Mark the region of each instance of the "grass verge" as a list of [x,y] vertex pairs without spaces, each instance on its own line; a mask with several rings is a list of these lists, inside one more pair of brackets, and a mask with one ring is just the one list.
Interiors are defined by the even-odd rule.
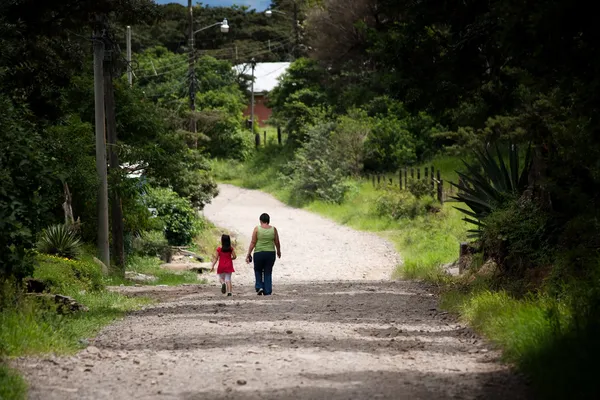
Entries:
[[[104,289],[104,284],[131,283],[120,279],[102,277],[96,264],[84,258],[78,261],[40,255],[34,276],[48,284],[52,293],[59,293],[71,296],[78,302],[88,307],[89,311],[62,315],[56,312],[55,307],[23,293],[16,289],[13,283],[0,283],[0,295],[2,299],[0,306],[0,357],[13,357],[52,353],[63,354],[72,354],[86,346],[84,339],[94,337],[100,329],[126,314],[152,302],[150,298],[130,297]],[[131,257],[127,270],[155,276],[159,279],[152,284],[173,285],[185,283],[198,283],[197,275],[192,272],[175,272],[162,269],[158,259],[150,257]],[[0,399],[24,399],[26,395],[26,384],[16,371],[12,370],[0,360]]]
[[539,399],[596,399],[600,390],[600,386],[597,382],[597,358],[600,353],[600,344],[597,339],[598,331],[598,322],[594,321],[586,326],[578,326],[573,323],[571,313],[565,304],[554,300],[542,294],[533,294],[524,299],[517,299],[503,291],[492,291],[485,289],[485,285],[478,285],[476,289],[466,292],[454,289],[446,291],[442,296],[441,303],[442,308],[460,315],[461,319],[487,338],[502,350],[504,360],[513,364],[530,379]]
[[27,390],[27,385],[23,378],[14,370],[5,365],[0,362],[0,399],[5,400],[20,400],[26,398]]
[[161,268],[162,261],[156,258],[148,257],[133,256],[128,259],[127,271],[135,272],[142,274],[155,276],[157,278],[155,281],[146,283],[149,285],[177,285],[189,283],[206,283],[203,281],[199,281],[195,272],[189,271],[184,271],[176,272]]

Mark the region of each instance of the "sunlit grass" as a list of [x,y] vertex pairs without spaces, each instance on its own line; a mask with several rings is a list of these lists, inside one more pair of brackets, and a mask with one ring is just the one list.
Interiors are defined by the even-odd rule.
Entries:
[[21,400],[26,398],[27,390],[27,385],[23,378],[15,371],[4,365],[0,362],[0,399],[5,400]]
[[73,293],[72,297],[82,304],[88,307],[89,311],[75,313],[71,315],[59,315],[41,305],[34,299],[22,299],[17,307],[0,311],[0,340],[3,344],[3,351],[9,356],[16,356],[55,352],[60,353],[72,353],[81,347],[80,339],[92,337],[105,325],[124,315],[128,311],[135,310],[146,304],[150,303],[150,299],[140,298],[130,298],[123,295],[106,291],[92,293]]
[[205,281],[198,280],[197,273],[192,271],[172,271],[161,267],[162,261],[156,258],[150,257],[131,256],[128,262],[127,270],[137,273],[154,276],[158,280],[146,283],[149,285],[175,285],[195,283],[204,283]]

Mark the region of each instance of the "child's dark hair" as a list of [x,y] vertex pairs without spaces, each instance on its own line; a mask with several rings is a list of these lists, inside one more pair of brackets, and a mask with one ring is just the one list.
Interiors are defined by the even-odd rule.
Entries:
[[221,251],[227,253],[232,251],[231,243],[231,239],[229,235],[223,234],[221,238]]

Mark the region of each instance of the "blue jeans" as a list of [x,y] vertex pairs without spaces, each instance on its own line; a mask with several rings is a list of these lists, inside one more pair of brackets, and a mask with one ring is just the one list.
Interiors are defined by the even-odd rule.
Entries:
[[272,272],[276,257],[276,252],[256,252],[253,257],[255,277],[255,288],[257,292],[262,288],[264,295],[270,295],[272,292]]

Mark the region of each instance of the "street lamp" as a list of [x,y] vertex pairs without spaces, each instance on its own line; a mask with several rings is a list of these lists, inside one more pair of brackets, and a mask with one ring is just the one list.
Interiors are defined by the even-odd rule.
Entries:
[[[300,41],[299,33],[299,29],[298,11],[297,2],[294,0],[293,3],[293,26],[295,38],[294,57],[296,59],[298,58]],[[264,12],[267,18],[271,18],[273,15],[273,13],[276,13],[287,16],[289,15],[285,12],[274,9],[268,9]]]
[[[194,35],[202,31],[218,26],[220,26],[220,31],[225,34],[229,32],[230,27],[226,18],[221,21],[199,29],[194,31],[193,28],[194,21],[193,20],[193,14],[192,1],[188,0],[189,15],[190,19],[189,21],[190,25],[189,29],[190,51],[189,67],[190,85],[190,109],[192,112],[196,110],[195,103],[195,63],[196,61],[194,47]],[[193,134],[197,132],[196,120],[194,115],[191,115],[190,130]],[[194,138],[195,147],[197,147],[197,138]]]
[[220,26],[220,29],[222,33],[228,33],[229,31],[229,27],[228,22],[226,18],[224,18],[222,22],[218,22],[208,26],[204,27],[193,32],[193,36],[194,35],[199,32],[209,29],[216,26]]

